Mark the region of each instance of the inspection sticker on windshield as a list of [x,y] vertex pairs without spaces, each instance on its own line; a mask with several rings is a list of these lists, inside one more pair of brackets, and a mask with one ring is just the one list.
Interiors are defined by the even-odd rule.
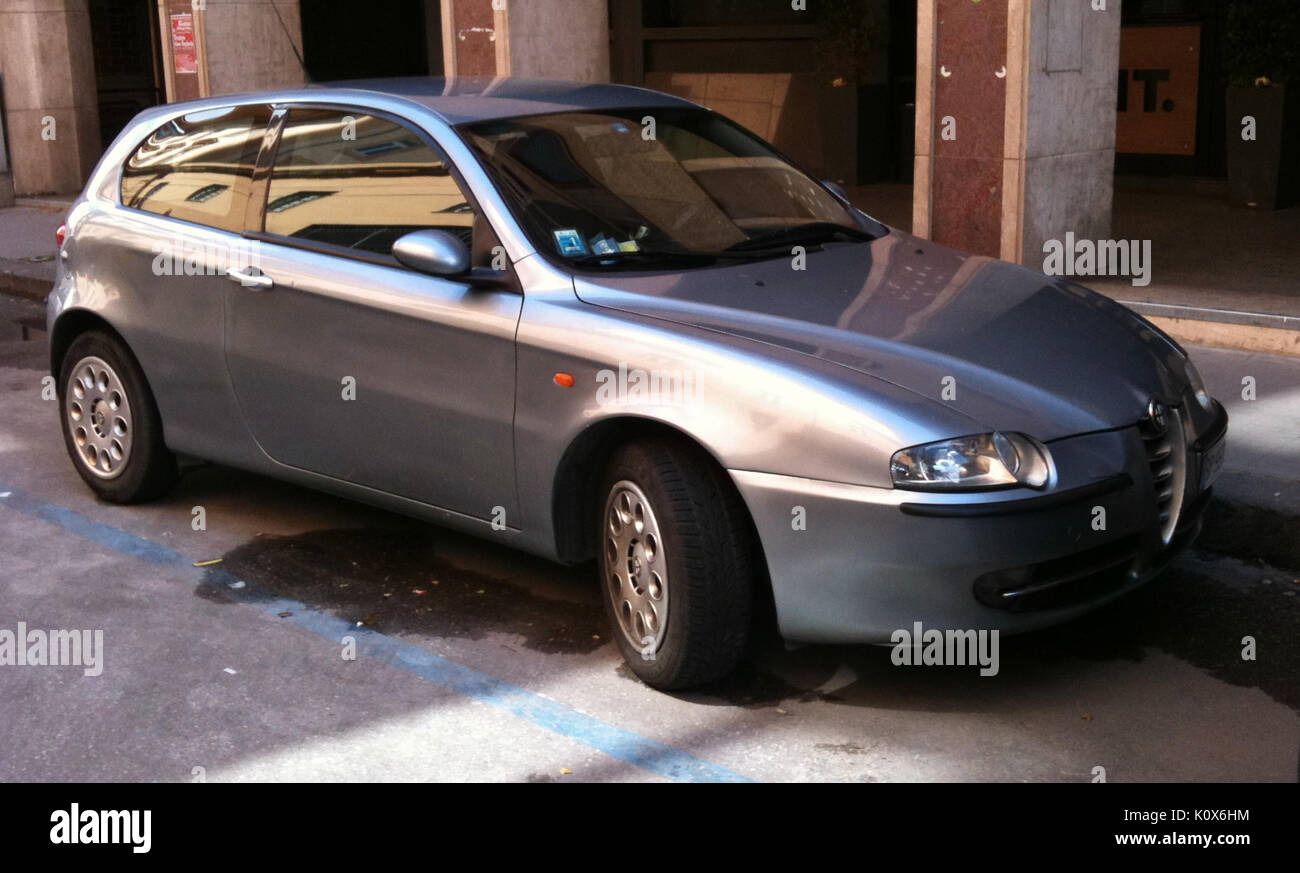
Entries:
[[553,232],[559,252],[563,255],[568,256],[585,254],[587,250],[582,237],[576,229],[560,229]]
[[596,254],[610,254],[619,251],[617,244],[614,240],[602,234],[596,234],[598,235],[590,239],[591,251]]
[[627,240],[618,242],[618,250],[624,252],[634,252],[639,251],[639,244],[634,240]]

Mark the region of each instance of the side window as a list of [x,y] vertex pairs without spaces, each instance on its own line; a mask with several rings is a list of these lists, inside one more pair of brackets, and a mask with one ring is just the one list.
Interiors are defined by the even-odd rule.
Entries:
[[147,138],[124,165],[121,183],[121,201],[126,206],[234,232],[242,232],[253,170],[271,112],[268,106],[247,106],[197,112],[167,122]]
[[481,220],[477,235],[475,214],[440,153],[414,132],[392,121],[358,112],[317,109],[292,109],[288,113],[271,174],[263,229],[269,234],[317,241],[378,254],[389,254],[396,239],[412,230],[433,228],[452,232],[472,248],[476,237],[491,232]]

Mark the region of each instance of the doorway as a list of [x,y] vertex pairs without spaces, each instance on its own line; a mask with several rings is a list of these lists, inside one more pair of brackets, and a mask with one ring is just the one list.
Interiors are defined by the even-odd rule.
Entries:
[[98,104],[101,145],[105,149],[129,121],[142,110],[165,101],[158,28],[155,6],[150,0],[90,0],[89,7]]
[[435,0],[374,0],[370,2],[341,4],[322,0],[299,0],[303,36],[304,62],[310,81],[318,82],[385,77],[443,75],[440,3]]

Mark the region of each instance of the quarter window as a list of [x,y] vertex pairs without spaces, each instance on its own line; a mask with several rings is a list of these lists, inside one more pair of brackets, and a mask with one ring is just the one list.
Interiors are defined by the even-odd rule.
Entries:
[[120,200],[126,206],[234,232],[243,232],[253,170],[270,115],[269,106],[246,106],[196,112],[167,122],[140,145],[123,168]]
[[322,109],[293,109],[288,112],[274,163],[266,203],[264,230],[269,234],[315,241],[387,256],[398,237],[417,229],[441,229],[457,235],[468,247],[474,244],[475,214],[440,153],[412,130],[382,117]]

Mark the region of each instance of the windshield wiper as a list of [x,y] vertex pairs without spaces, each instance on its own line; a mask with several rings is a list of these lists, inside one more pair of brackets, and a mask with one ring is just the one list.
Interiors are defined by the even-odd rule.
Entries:
[[781,245],[828,242],[838,237],[852,241],[867,241],[876,239],[875,235],[863,229],[851,227],[834,222],[818,221],[779,228],[745,240],[728,247],[725,252],[741,252]]
[[636,264],[666,261],[712,261],[716,259],[716,253],[684,251],[637,250],[591,254],[569,259],[568,263],[578,266],[617,264]]
[[612,266],[625,264],[629,266],[668,262],[710,263],[720,260],[759,260],[769,258],[786,256],[790,253],[783,249],[776,249],[745,251],[734,251],[729,249],[724,251],[664,250],[646,250],[613,252],[601,254],[591,254],[569,259],[568,263],[577,266]]

